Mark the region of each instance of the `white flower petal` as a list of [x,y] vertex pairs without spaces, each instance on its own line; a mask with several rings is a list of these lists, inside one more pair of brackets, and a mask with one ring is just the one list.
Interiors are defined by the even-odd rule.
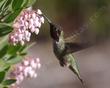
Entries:
[[40,9],[38,9],[37,12],[37,14],[41,15],[42,13]]
[[40,61],[40,59],[38,58],[36,58],[36,62],[39,63]]
[[40,69],[41,68],[41,64],[39,62],[38,64],[38,69]]
[[32,10],[32,6],[31,6],[26,9],[30,11]]
[[37,62],[36,64],[34,60],[32,60],[31,63],[30,63],[32,68],[36,69],[37,67]]
[[38,28],[42,27],[41,26],[41,22],[38,23]]
[[36,14],[34,12],[32,15],[33,20],[34,19],[36,18]]
[[44,17],[41,17],[40,20],[43,24],[44,22]]
[[19,42],[21,43],[20,44],[23,46],[25,44],[23,40]]
[[38,77],[37,76],[36,72],[34,75],[34,78]]
[[35,27],[33,25],[30,30],[32,33],[35,31]]
[[22,71],[23,70],[23,66],[18,66],[19,71]]
[[35,73],[34,69],[33,71],[32,69],[29,73],[29,75],[32,79],[34,77]]
[[25,68],[23,72],[24,76],[27,77],[28,75],[28,68]]
[[39,29],[37,27],[35,30],[35,34],[38,35],[39,31]]
[[29,61],[27,60],[26,59],[23,63],[23,65],[28,66],[29,65]]
[[21,82],[23,81],[24,77],[23,75],[19,75],[18,77]]

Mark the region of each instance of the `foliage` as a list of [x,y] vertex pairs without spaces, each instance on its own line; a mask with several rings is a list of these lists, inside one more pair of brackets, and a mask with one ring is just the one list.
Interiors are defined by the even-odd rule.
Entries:
[[13,64],[15,64],[21,61],[23,56],[24,56],[28,53],[26,51],[30,46],[25,45],[23,46],[22,46],[18,44],[19,45],[14,46],[8,43],[8,37],[9,33],[13,30],[12,25],[17,16],[18,16],[23,9],[31,6],[35,3],[36,0],[0,0],[0,88],[7,88],[17,80],[13,79],[7,79],[6,77],[9,71],[9,70]]

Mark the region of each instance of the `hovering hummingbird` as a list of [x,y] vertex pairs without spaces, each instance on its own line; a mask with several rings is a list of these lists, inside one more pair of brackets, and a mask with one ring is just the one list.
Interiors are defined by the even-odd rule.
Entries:
[[80,44],[70,42],[66,42],[66,40],[64,38],[64,33],[61,26],[57,25],[53,23],[44,15],[44,16],[48,22],[50,26],[50,33],[51,37],[53,40],[53,50],[55,55],[59,61],[59,62],[62,67],[67,66],[72,72],[73,70],[73,72],[78,78],[84,87],[85,87],[84,82],[81,77],[79,71],[77,63],[73,55],[71,54],[74,52],[78,51],[87,47],[88,46],[83,46]]

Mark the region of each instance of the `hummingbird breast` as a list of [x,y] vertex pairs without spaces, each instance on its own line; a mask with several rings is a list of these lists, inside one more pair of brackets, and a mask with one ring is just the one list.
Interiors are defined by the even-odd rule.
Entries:
[[63,53],[65,52],[65,43],[61,42],[54,42],[53,45],[53,50],[56,56],[60,61],[61,57],[63,57]]

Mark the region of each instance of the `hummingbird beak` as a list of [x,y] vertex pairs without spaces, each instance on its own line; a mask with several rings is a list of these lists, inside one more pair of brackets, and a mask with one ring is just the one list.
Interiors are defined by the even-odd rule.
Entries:
[[41,15],[46,19],[49,24],[53,22],[44,14]]
[[51,20],[47,18],[47,15],[46,17],[43,13],[42,15],[48,22],[50,26],[50,34],[53,39],[54,40],[58,42],[59,41],[59,37],[61,32],[60,26],[57,25],[53,23],[52,22]]

